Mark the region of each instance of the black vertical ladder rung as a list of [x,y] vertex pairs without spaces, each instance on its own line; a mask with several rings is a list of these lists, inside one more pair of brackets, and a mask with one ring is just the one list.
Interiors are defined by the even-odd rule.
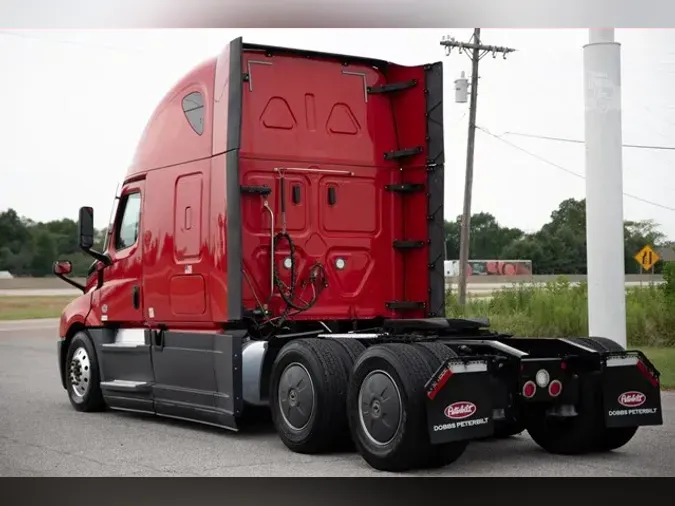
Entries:
[[269,186],[264,185],[260,186],[241,186],[240,188],[241,192],[246,194],[261,195],[266,196],[270,194],[272,190]]
[[418,84],[417,80],[413,79],[414,80],[393,83],[385,84],[384,85],[368,87],[366,91],[370,94],[377,94],[393,92],[406,90],[414,87]]
[[393,243],[393,247],[398,250],[411,249],[415,249],[423,247],[427,243],[422,240],[395,240]]
[[404,183],[402,184],[395,184],[385,185],[385,190],[389,191],[401,193],[412,193],[422,191],[424,190],[424,184],[416,184]]
[[426,307],[426,303],[422,301],[386,301],[386,308],[394,310],[406,310],[423,309]]
[[390,160],[402,158],[412,156],[419,154],[423,152],[423,147],[417,146],[418,147],[411,148],[401,149],[403,150],[392,151],[384,153],[384,160]]

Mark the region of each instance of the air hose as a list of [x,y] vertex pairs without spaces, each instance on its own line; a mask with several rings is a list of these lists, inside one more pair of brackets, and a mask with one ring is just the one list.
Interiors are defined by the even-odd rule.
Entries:
[[325,268],[321,263],[317,262],[313,264],[309,271],[309,279],[300,283],[303,287],[309,284],[313,286],[313,294],[311,299],[303,304],[299,304],[294,301],[296,292],[296,287],[297,283],[296,276],[297,275],[295,261],[295,246],[289,234],[285,232],[279,232],[274,239],[274,249],[278,252],[278,246],[281,241],[285,240],[288,244],[291,264],[290,267],[290,286],[286,285],[280,276],[276,262],[274,262],[274,283],[287,306],[284,312],[284,317],[293,309],[299,312],[303,312],[308,310],[315,305],[322,290],[328,286],[326,276]]

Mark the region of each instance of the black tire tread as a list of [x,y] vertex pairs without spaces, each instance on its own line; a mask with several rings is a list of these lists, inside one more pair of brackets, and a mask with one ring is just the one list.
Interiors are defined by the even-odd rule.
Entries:
[[[334,449],[339,440],[334,435],[346,432],[347,426],[345,405],[348,377],[342,358],[342,351],[333,340],[309,338],[295,340],[287,344],[277,357],[272,375],[271,406],[273,422],[282,441],[293,452],[305,454],[325,453]],[[289,354],[295,353],[311,374],[317,396],[316,414],[312,426],[306,434],[299,438],[285,428],[278,412],[277,375],[281,373],[277,365]],[[311,367],[312,359],[318,363],[319,368]]]
[[[85,331],[79,331],[71,339],[66,352],[66,357],[64,367],[64,371],[69,399],[75,410],[81,412],[100,412],[106,410],[106,405],[100,385],[100,370],[95,348],[89,334]],[[89,390],[81,403],[74,401],[68,375],[68,369],[72,354],[81,344],[86,350],[89,357],[91,369],[90,374],[92,383],[89,386]]]
[[[348,412],[351,432],[358,451],[370,466],[381,471],[397,472],[426,467],[432,455],[432,448],[426,432],[426,414],[424,402],[424,386],[432,372],[424,355],[415,347],[408,344],[394,343],[373,345],[363,353],[357,362],[353,371],[348,399]],[[366,362],[372,359],[383,360],[395,370],[400,379],[397,383],[400,390],[405,412],[404,427],[397,445],[385,458],[372,453],[359,436],[360,426],[358,404],[361,370]],[[365,369],[366,375],[369,369]]]

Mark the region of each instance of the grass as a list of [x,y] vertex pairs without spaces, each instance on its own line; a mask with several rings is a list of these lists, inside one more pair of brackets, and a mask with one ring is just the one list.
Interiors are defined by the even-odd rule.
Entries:
[[649,359],[659,371],[661,374],[661,384],[662,388],[671,390],[675,389],[675,348],[640,347],[640,349]]
[[60,316],[63,309],[74,297],[72,296],[0,296],[0,321],[5,320],[15,320],[45,318],[56,318]]
[[[495,330],[524,337],[582,337],[588,334],[587,287],[585,283],[573,285],[562,278],[557,281],[541,285],[527,284],[517,284],[493,293],[490,299],[470,297],[465,308],[459,306],[454,294],[448,294],[446,310],[449,317],[487,317]],[[662,388],[675,389],[675,283],[671,281],[670,286],[647,285],[641,288],[628,289],[626,295],[626,316],[628,348],[641,350],[655,365],[662,375]]]

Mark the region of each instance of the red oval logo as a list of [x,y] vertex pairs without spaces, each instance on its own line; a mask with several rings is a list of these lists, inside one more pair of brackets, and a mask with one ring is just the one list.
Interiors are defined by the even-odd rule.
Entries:
[[629,391],[621,394],[618,398],[618,402],[623,406],[629,408],[634,408],[642,405],[646,400],[646,395],[640,392],[636,391]]
[[457,420],[467,418],[471,416],[475,413],[477,409],[476,405],[470,402],[466,401],[458,401],[446,407],[444,411],[445,416],[448,418]]

